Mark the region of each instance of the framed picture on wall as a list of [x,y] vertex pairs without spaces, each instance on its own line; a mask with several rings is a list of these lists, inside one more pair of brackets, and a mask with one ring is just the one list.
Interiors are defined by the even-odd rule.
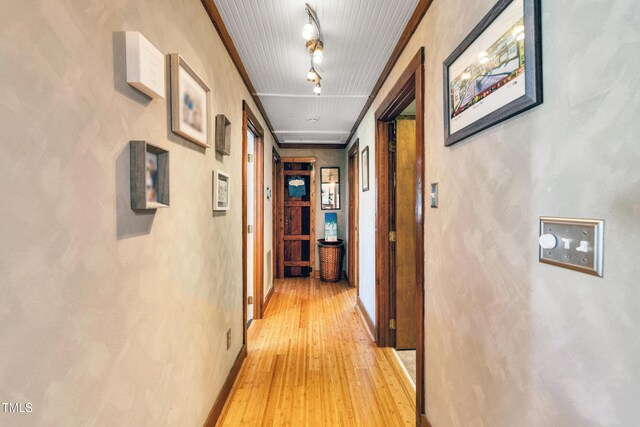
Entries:
[[169,171],[169,152],[163,148],[150,144],[145,141],[130,141],[130,186],[131,208],[134,210],[152,210],[160,208],[169,208],[170,200],[169,188],[170,184]]
[[444,66],[445,146],[450,146],[466,138],[542,103],[542,72],[540,0],[500,0],[446,60]]
[[204,82],[186,62],[182,57],[175,53],[170,55],[171,87],[171,124],[173,132],[205,148],[210,148],[210,126],[209,122],[210,104],[210,89]]
[[362,191],[364,192],[369,191],[369,148],[368,146],[363,149],[361,156],[362,170]]
[[321,210],[338,210],[341,208],[340,193],[340,167],[320,167],[321,183]]
[[230,176],[227,174],[219,170],[213,172],[214,177],[213,182],[213,211],[225,211],[229,209],[230,191]]

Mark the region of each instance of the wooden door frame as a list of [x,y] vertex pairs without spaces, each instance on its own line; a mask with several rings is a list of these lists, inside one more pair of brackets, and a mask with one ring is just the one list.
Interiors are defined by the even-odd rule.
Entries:
[[254,144],[254,201],[255,205],[254,214],[254,279],[253,283],[254,289],[254,319],[261,319],[263,315],[264,258],[264,131],[257,118],[246,101],[243,100],[242,139],[243,143],[242,154],[242,190],[243,194],[242,211],[242,220],[243,224],[242,233],[243,261],[243,303],[244,341],[246,345],[247,325],[247,302],[248,288],[247,266],[248,262],[247,249],[248,205],[247,191],[248,185],[247,171],[248,155],[248,130],[255,135]]
[[390,287],[392,271],[389,266],[390,248],[389,237],[390,197],[388,137],[389,122],[395,119],[414,98],[416,102],[416,203],[415,211],[416,229],[416,246],[415,250],[416,268],[416,308],[417,326],[416,373],[416,415],[417,425],[422,425],[425,419],[424,350],[425,337],[424,332],[424,232],[425,165],[424,86],[424,48],[421,47],[408,65],[375,113],[376,127],[376,147],[375,151],[376,161],[376,334],[377,346],[392,346],[394,337],[389,323],[394,310],[390,303],[392,291]]
[[283,195],[282,194],[282,185],[280,181],[280,177],[282,168],[282,159],[275,147],[272,147],[272,229],[272,278],[275,287],[275,279],[280,278],[279,269],[280,244],[279,235],[279,228],[281,219],[280,210],[280,206]]
[[359,139],[357,139],[348,152],[348,157],[349,199],[348,203],[349,213],[349,228],[347,281],[351,287],[356,287],[356,294],[359,298],[359,227],[356,227],[356,222],[359,221],[359,200],[360,192],[359,175],[360,171],[359,158]]

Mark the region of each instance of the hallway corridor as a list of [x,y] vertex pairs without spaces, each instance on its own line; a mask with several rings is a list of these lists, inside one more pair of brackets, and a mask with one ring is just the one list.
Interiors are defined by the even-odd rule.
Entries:
[[0,427],[640,427],[640,88],[633,84],[640,75],[640,0],[590,1],[558,0],[3,0],[0,11]]
[[264,319],[253,321],[248,334],[248,354],[217,425],[222,426],[254,425],[259,426],[284,425],[307,426],[394,426],[415,425],[415,393],[390,348],[377,348],[372,341],[355,306],[356,289],[346,287],[344,283],[323,283],[316,279],[285,279],[278,281]]

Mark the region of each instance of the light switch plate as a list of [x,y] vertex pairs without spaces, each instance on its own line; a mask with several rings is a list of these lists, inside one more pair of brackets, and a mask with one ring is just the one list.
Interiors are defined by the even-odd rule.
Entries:
[[431,184],[430,203],[430,207],[433,208],[438,208],[438,183],[433,183]]
[[577,219],[546,217],[540,217],[540,236],[551,235],[555,237],[556,241],[555,247],[545,249],[540,246],[539,261],[545,263],[601,277],[603,273],[604,231],[604,221],[591,219]]

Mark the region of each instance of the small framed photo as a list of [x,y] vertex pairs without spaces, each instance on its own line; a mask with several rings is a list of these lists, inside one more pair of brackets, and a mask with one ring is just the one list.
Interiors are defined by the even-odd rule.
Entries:
[[542,66],[540,0],[500,0],[446,60],[444,65],[445,146],[449,146],[536,106],[543,102],[542,83]]
[[230,155],[231,137],[231,123],[225,115],[217,115],[216,118],[215,143],[216,151],[223,155]]
[[340,167],[320,167],[321,183],[321,210],[339,210],[341,207],[340,192]]
[[227,174],[219,170],[213,172],[213,211],[226,211],[229,209],[230,189],[230,176]]
[[369,191],[369,148],[367,145],[363,150],[361,154],[362,172],[362,191],[364,192]]
[[170,54],[171,88],[171,123],[173,132],[205,148],[210,148],[210,122],[209,118],[210,108],[210,89],[187,63],[184,59],[177,54]]
[[135,210],[143,210],[169,207],[169,153],[168,151],[150,144],[144,141],[130,141],[130,180],[131,208]]

